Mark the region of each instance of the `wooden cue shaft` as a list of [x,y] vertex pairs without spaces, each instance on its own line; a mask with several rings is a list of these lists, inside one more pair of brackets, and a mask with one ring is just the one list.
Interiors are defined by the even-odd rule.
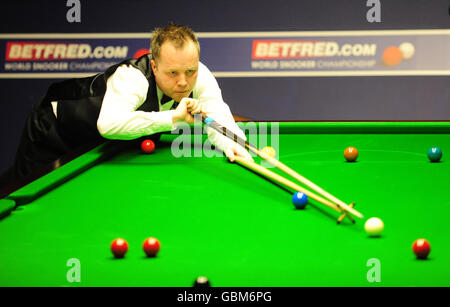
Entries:
[[341,213],[343,210],[336,205],[309,191],[303,188],[291,181],[263,167],[253,162],[237,156],[235,157],[235,161],[244,166],[270,179],[283,185],[305,194],[309,197],[336,211]]
[[279,161],[271,157],[241,138],[225,127],[222,126],[214,120],[208,117],[202,112],[202,118],[204,123],[209,126],[238,143],[245,147],[292,177],[306,185],[313,190],[318,193],[332,201],[336,203],[339,207],[348,212],[362,219],[363,215],[343,202],[324,190],[302,176],[285,165]]
[[273,165],[289,175],[307,186],[319,194],[327,198],[337,204],[338,206],[361,219],[364,218],[362,214],[346,204],[318,186],[296,172],[279,161],[273,158],[260,150],[256,149],[258,155]]

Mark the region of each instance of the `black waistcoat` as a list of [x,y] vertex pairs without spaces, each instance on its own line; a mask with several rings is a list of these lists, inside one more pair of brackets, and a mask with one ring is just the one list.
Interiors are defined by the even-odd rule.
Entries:
[[106,89],[107,80],[116,70],[121,65],[126,64],[131,65],[140,70],[149,82],[149,86],[146,101],[140,106],[138,110],[147,112],[154,111],[159,111],[159,106],[157,94],[157,89],[150,62],[151,59],[149,55],[145,55],[137,59],[129,59],[108,68],[105,72],[90,77],[71,79],[52,84],[49,88],[43,101],[48,106],[51,101],[58,101],[57,114],[58,131],[62,138],[74,146],[86,143],[101,138],[97,128],[97,122],[101,108]]

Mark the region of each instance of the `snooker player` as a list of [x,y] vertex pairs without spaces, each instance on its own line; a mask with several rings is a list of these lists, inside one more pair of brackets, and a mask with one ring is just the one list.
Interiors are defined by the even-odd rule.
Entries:
[[[101,139],[130,140],[146,136],[159,137],[158,133],[172,131],[180,122],[193,123],[193,114],[204,112],[235,133],[245,139],[245,135],[236,124],[228,106],[223,100],[217,81],[205,65],[199,62],[200,46],[194,32],[189,27],[170,24],[163,28],[157,28],[152,35],[151,48],[152,53],[136,59],[126,60],[109,68],[104,72],[90,77],[66,80],[51,85],[43,99],[34,105],[26,123],[14,164],[0,179],[0,187],[29,174],[36,169],[53,161],[85,144]],[[207,126],[208,139],[232,161],[237,155],[247,159],[252,159],[249,153],[241,146]]]

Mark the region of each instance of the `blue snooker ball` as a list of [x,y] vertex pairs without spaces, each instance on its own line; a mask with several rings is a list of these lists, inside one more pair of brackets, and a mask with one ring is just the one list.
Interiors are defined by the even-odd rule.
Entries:
[[429,158],[431,162],[439,162],[442,156],[442,151],[437,147],[433,147],[428,150],[428,158]]
[[308,199],[307,195],[301,192],[297,192],[293,194],[292,201],[296,209],[304,209],[308,201]]

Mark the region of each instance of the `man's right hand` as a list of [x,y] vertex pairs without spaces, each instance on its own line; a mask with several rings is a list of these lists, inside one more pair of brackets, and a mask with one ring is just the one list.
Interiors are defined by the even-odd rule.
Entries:
[[201,107],[197,99],[187,98],[183,98],[180,102],[178,106],[174,111],[172,118],[172,121],[174,124],[178,122],[185,122],[190,124],[194,123],[194,119],[193,114],[195,114],[201,112]]

